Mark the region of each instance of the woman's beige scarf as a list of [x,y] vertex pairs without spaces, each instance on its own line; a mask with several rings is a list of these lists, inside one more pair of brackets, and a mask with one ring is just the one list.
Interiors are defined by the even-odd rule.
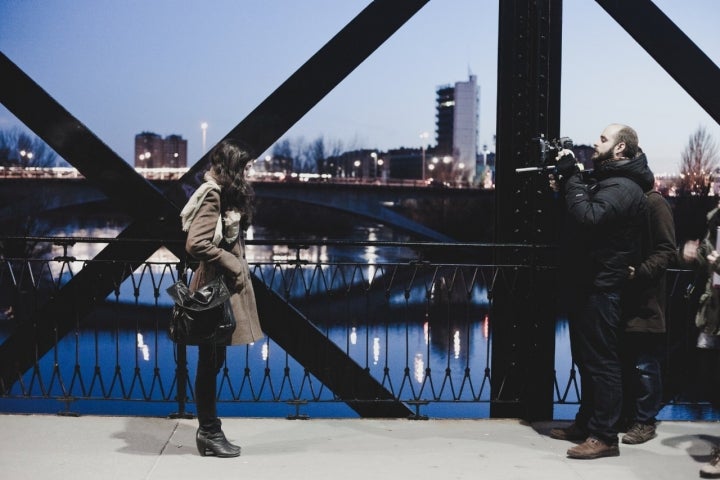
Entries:
[[[190,197],[180,213],[183,231],[188,231],[202,203],[209,192],[214,191],[220,192],[221,188],[216,182],[214,178],[207,172],[204,176],[205,182],[199,186],[197,190]],[[239,237],[241,213],[236,210],[227,210],[218,220],[214,234],[212,243],[217,246],[223,238],[228,243],[234,242]]]

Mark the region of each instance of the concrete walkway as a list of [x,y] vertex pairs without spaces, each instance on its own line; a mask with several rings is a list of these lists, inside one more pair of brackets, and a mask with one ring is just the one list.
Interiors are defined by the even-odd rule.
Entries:
[[76,418],[46,415],[0,415],[0,478],[11,480],[194,479],[382,480],[386,479],[431,480],[477,479],[628,480],[633,479],[666,480],[697,478],[700,466],[709,459],[712,443],[720,438],[720,424],[704,422],[661,422],[656,439],[639,446],[621,446],[621,456],[594,460],[574,460],[566,458],[565,451],[573,444],[548,438],[547,431],[561,422],[529,424],[515,420],[439,420],[417,421],[404,420],[320,419],[303,420],[236,418],[223,419],[227,438],[243,446],[242,456],[230,459],[200,457],[194,445],[195,421],[157,418],[86,416]]

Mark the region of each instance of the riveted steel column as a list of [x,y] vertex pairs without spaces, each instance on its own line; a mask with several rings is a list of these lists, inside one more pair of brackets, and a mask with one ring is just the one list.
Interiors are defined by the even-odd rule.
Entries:
[[535,173],[517,174],[515,168],[534,166],[538,163],[535,138],[542,134],[551,139],[559,136],[561,25],[562,0],[501,0],[499,23],[496,198],[496,243],[518,244],[513,248],[498,248],[496,258],[501,267],[492,291],[491,416],[533,419],[552,418],[554,369],[554,334],[555,318],[553,270],[542,264],[552,263],[537,253],[547,253],[545,246],[555,238],[555,203],[547,187],[547,176]]

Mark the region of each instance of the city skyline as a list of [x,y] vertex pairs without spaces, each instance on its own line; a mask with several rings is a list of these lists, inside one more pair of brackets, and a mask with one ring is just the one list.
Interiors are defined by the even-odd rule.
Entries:
[[[70,4],[9,1],[0,5],[0,50],[126,161],[133,163],[133,139],[139,131],[153,131],[164,137],[175,133],[188,140],[188,165],[201,158],[204,143],[213,146],[368,4],[366,0],[292,2],[285,0],[258,5],[250,2],[220,1],[209,6],[162,1],[150,3],[132,2],[99,6],[94,2],[83,0]],[[435,144],[435,94],[438,87],[476,76],[480,95],[479,150],[485,145],[494,151],[496,97],[498,1],[432,0],[281,138],[311,141],[322,135],[327,141],[342,142],[346,150],[364,148],[384,150],[402,147],[420,148],[426,143],[421,134],[430,132],[429,145]],[[591,144],[607,123],[622,122],[635,127],[655,173],[678,171],[681,153],[690,135],[701,125],[720,143],[720,126],[592,0],[564,1],[561,132],[579,144]],[[681,3],[665,0],[654,1],[716,64],[720,64],[720,6],[712,0],[693,0]],[[23,125],[5,107],[0,108],[0,129]]]

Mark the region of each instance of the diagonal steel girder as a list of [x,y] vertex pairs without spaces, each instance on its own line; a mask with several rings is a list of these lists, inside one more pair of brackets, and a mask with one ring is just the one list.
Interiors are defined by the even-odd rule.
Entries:
[[3,80],[3,86],[0,90],[0,101],[59,154],[74,165],[80,173],[93,182],[110,200],[115,202],[119,208],[141,221],[176,212],[178,208],[171,204],[162,193],[143,177],[136,173],[133,167],[124,161],[85,126],[58,103],[7,57],[0,51],[0,75]]
[[650,0],[595,0],[643,49],[645,49],[670,76],[720,125],[720,96],[717,91],[720,81],[720,68]]
[[[0,92],[2,103],[58,153],[71,163],[122,209],[133,215],[136,219],[118,238],[143,238],[157,242],[127,245],[113,242],[98,255],[98,259],[129,259],[136,268],[167,240],[181,237],[177,215],[190,187],[196,186],[207,163],[206,155],[164,196],[121,159],[3,55],[0,54],[0,76],[11,80]],[[226,136],[244,140],[257,151],[264,151],[430,0],[399,1],[377,0],[365,9]],[[91,268],[86,268],[77,275],[0,346],[0,391],[7,392],[22,372],[32,368],[41,357],[100,301],[111,293],[117,280],[126,278],[130,274],[111,262],[101,262]],[[372,386],[361,392],[354,388],[346,389],[347,380],[326,385],[363,416],[406,416],[413,413],[399,402],[390,402],[391,408],[365,408],[356,402],[357,397],[390,399],[393,395],[341,351],[335,351],[335,360],[331,368],[360,375],[350,384]],[[294,331],[290,338],[314,338],[314,345],[305,345],[294,342],[277,342],[291,355],[300,359],[308,348],[322,347],[329,352],[339,349],[322,336],[312,335],[316,327],[299,315],[300,321],[287,322],[287,318],[275,318],[271,315],[264,318],[266,333]],[[319,378],[331,378],[322,373],[329,367],[320,361],[304,366]],[[276,295],[266,291],[266,303],[285,303]],[[185,254],[170,243],[168,247],[181,259]]]
[[[101,301],[113,291],[115,283],[123,280],[166,241],[180,239],[178,208],[150,183],[141,176],[49,95],[4,55],[0,52],[0,75],[5,81],[0,93],[0,101],[59,154],[71,163],[100,189],[120,211],[124,211],[136,218],[134,222],[117,237],[121,239],[135,239],[158,238],[158,243],[136,242],[123,245],[113,244],[103,250],[88,264],[26,321],[19,324],[15,331],[0,346],[0,393],[8,392],[21,374],[31,368],[44,355]],[[168,242],[168,247],[182,259],[183,254],[180,242]],[[132,267],[128,269],[116,259],[121,259]]]

